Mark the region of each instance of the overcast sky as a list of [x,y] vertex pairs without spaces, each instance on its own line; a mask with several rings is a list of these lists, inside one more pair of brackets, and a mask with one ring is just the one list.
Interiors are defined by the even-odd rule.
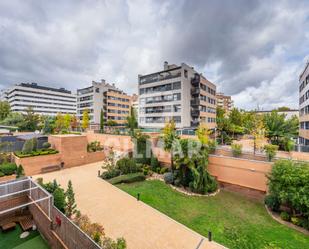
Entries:
[[217,84],[217,90],[233,96],[236,106],[247,109],[259,108],[263,110],[283,106],[298,107],[298,77],[309,57],[309,0],[271,1],[238,0],[170,1],[152,1],[140,0],[132,1],[102,0],[76,1],[2,0],[0,4],[0,89],[21,82],[35,82],[45,85],[67,88],[73,90],[87,86],[94,80],[104,79],[129,93],[137,93],[137,75],[149,73],[162,69],[164,61],[177,64],[184,62],[193,66],[210,80]]

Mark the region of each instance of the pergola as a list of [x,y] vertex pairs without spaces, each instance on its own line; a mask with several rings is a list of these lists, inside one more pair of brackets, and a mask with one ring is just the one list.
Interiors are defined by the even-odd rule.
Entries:
[[[0,216],[13,211],[23,208],[27,207],[33,204],[38,204],[40,207],[46,214],[50,219],[51,215],[51,206],[53,202],[52,195],[43,188],[30,177],[24,177],[18,179],[0,183]],[[25,196],[27,197],[27,201],[20,203],[16,203],[13,200],[19,197],[23,197]],[[4,203],[5,201],[5,205],[1,205]]]

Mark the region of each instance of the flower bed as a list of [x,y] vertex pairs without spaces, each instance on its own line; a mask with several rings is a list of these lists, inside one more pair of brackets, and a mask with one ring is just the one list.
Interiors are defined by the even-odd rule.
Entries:
[[37,156],[44,155],[57,154],[58,152],[57,150],[51,149],[38,149],[40,150],[33,151],[29,153],[26,153],[26,154],[22,152],[18,152],[20,151],[14,153],[16,157],[23,158]]

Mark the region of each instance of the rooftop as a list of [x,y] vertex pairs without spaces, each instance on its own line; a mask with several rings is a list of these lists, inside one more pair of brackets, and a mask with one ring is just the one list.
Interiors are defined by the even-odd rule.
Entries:
[[36,83],[21,83],[16,85],[19,86],[25,87],[38,89],[50,91],[65,93],[71,94],[71,91],[67,90],[64,88],[56,88],[48,87],[40,85],[39,85]]

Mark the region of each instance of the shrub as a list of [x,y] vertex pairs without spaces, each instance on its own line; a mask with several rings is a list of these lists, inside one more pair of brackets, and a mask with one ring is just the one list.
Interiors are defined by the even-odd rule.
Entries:
[[304,218],[300,220],[300,226],[308,230],[309,230],[309,218]]
[[123,175],[118,176],[113,178],[109,180],[110,183],[116,185],[114,184],[127,183],[131,183],[139,181],[143,181],[145,180],[145,176],[144,174],[139,172],[140,173],[135,173]]
[[153,155],[152,155],[150,164],[151,166],[151,170],[153,171],[157,171],[158,168],[160,168],[160,164],[157,158]]
[[119,169],[112,169],[107,171],[106,171],[101,174],[101,177],[104,179],[109,179],[119,176],[121,173]]
[[3,163],[5,164],[1,164],[0,167],[0,171],[5,175],[10,175],[14,174],[17,169],[17,167],[15,163]]
[[4,173],[0,171],[0,177],[2,177],[6,175]]
[[45,149],[49,149],[51,146],[52,145],[48,142],[44,142],[42,145],[43,148]]
[[280,202],[278,198],[276,196],[272,195],[267,195],[265,198],[264,203],[265,201],[266,206],[272,210],[273,211],[279,211],[280,206]]
[[90,152],[102,151],[103,149],[101,146],[99,141],[94,141],[90,143],[87,145],[87,151]]
[[142,169],[143,173],[145,176],[150,175],[152,175],[153,171],[151,169],[149,165],[143,165]]
[[172,172],[168,172],[166,173],[165,173],[163,177],[164,177],[164,179],[165,183],[169,184],[173,184],[174,180],[174,176]]
[[24,176],[24,170],[22,166],[23,165],[19,165],[17,168],[16,173],[16,178],[21,178],[19,177]]
[[33,150],[34,146],[33,148],[33,140],[31,139],[27,139],[29,140],[26,140],[23,146],[22,151],[23,154],[30,154]]
[[65,193],[63,189],[58,187],[53,193],[54,200],[54,204],[58,209],[64,213],[66,204],[65,195]]
[[297,217],[291,217],[291,222],[295,225],[300,226],[301,219]]
[[163,167],[161,168],[159,173],[162,174],[163,174],[167,172],[168,172],[169,168],[167,167]]
[[210,140],[208,143],[208,152],[210,153],[214,153],[216,150],[217,144],[215,140]]
[[287,206],[291,209],[291,213],[295,213],[299,214],[305,218],[308,218],[309,210],[309,197],[308,193],[309,185],[309,163],[303,163],[297,162],[290,160],[277,160],[274,164],[268,178],[269,193],[279,199],[280,203]]
[[266,155],[268,159],[268,161],[272,161],[272,160],[276,155],[277,149],[278,151],[278,147],[277,145],[267,144],[269,145],[265,145],[264,148]]
[[117,161],[116,166],[116,168],[120,170],[121,174],[125,174],[134,173],[140,171],[141,171],[141,169],[137,167],[136,162],[134,159],[126,157],[123,158]]
[[285,221],[289,221],[290,219],[290,215],[286,212],[284,211],[280,213],[280,215],[281,219]]
[[242,153],[242,145],[240,144],[232,144],[231,147],[233,156],[235,157],[239,157]]

